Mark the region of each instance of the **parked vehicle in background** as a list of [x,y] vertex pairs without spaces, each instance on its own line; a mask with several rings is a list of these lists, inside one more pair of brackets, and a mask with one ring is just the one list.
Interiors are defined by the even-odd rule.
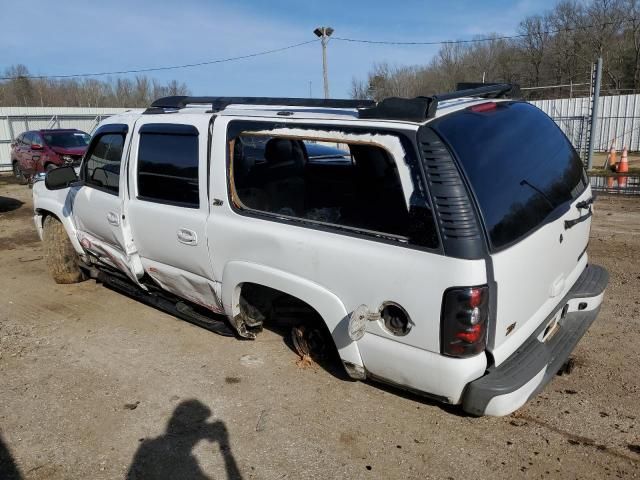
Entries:
[[170,97],[158,100],[145,113],[129,112],[107,118],[96,130],[78,176],[72,167],[55,169],[33,187],[35,220],[52,276],[57,283],[73,283],[91,276],[131,295],[219,333],[253,339],[269,324],[291,327],[292,343],[303,358],[315,349],[337,352],[351,378],[381,380],[461,407],[473,415],[505,415],[515,411],[553,379],[598,314],[608,280],[607,270],[587,262],[593,198],[586,173],[574,148],[556,124],[535,106],[511,98],[512,85],[485,85],[432,97],[380,101],[196,97]]
[[11,146],[11,159],[14,175],[25,183],[35,174],[45,172],[60,166],[67,165],[78,167],[90,141],[91,136],[85,132],[77,129],[42,129],[44,130],[28,131],[19,135]]

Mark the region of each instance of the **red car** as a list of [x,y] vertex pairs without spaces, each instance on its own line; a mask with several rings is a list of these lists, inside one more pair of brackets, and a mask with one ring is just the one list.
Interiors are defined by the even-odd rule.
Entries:
[[79,166],[82,158],[87,148],[90,139],[90,135],[80,130],[74,129],[52,129],[48,130],[27,131],[19,135],[11,146],[11,160],[15,176],[25,183],[31,176],[42,172],[46,172],[56,167],[66,165]]

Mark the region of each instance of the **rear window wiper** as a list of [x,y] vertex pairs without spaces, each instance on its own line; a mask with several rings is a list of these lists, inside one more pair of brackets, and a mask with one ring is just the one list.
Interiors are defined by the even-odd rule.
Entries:
[[546,202],[549,206],[552,212],[556,208],[547,196],[542,190],[531,183],[525,179],[522,179],[519,184],[522,186],[526,185],[528,186],[539,194]]

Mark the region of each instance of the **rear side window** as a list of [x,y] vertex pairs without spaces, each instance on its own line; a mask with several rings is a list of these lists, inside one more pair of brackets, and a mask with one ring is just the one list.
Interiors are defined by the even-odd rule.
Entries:
[[478,202],[493,249],[504,247],[517,241],[542,224],[551,213],[579,196],[586,188],[586,176],[578,155],[567,138],[550,118],[537,108],[524,102],[498,102],[495,108],[479,112],[464,110],[446,116],[431,124],[435,130],[452,149],[467,177]]
[[115,133],[108,133],[100,136],[92,143],[90,150],[87,154],[83,169],[83,174],[85,185],[95,187],[118,195],[119,188],[120,168],[125,138],[125,134]]
[[368,235],[391,237],[395,240],[431,248],[437,247],[438,241],[431,210],[414,195],[408,201],[404,193],[398,166],[390,152],[380,146],[357,141],[357,136],[352,139],[345,138],[339,143],[312,137],[288,138],[284,136],[266,136],[245,131],[230,140],[229,150],[231,158],[233,202],[238,208],[309,224],[322,224],[326,227],[354,231]]
[[199,197],[198,174],[199,157],[197,129],[186,125],[157,125],[151,124],[141,127],[138,160],[138,195],[140,199],[144,200],[193,208],[199,208]]

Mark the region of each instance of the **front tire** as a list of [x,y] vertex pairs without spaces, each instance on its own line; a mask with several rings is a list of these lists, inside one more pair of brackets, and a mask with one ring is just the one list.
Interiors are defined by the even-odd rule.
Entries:
[[81,282],[87,278],[85,273],[80,267],[79,258],[72,244],[62,223],[56,218],[52,216],[47,216],[44,221],[43,228],[43,237],[45,257],[49,272],[56,283],[61,284],[69,284]]

